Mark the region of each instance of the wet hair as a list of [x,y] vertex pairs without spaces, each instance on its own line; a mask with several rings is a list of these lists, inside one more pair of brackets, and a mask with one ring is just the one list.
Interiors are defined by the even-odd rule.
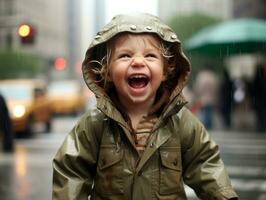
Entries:
[[[96,81],[102,83],[105,90],[109,90],[108,89],[110,85],[108,82],[108,66],[110,65],[112,56],[113,54],[114,46],[118,38],[122,35],[124,36],[126,34],[130,37],[134,33],[120,33],[105,43],[98,47],[98,54],[102,55],[103,56],[99,58],[94,60],[89,61],[93,64],[92,67],[92,71],[95,73],[96,77]],[[159,50],[161,53],[164,59],[164,72],[167,77],[171,75],[171,72],[175,70],[174,69],[176,62],[176,57],[173,52],[174,52],[174,48],[173,44],[168,43],[164,41],[158,36],[156,34],[152,34],[153,37],[154,38],[159,41],[160,45],[159,46]],[[151,34],[145,33],[141,33],[139,34],[146,35],[151,35]]]

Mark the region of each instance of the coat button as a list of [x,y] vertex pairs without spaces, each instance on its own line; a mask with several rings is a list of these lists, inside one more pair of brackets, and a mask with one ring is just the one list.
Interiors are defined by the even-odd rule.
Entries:
[[177,166],[178,163],[176,158],[173,162],[173,165],[176,166]]
[[130,28],[132,30],[136,30],[137,29],[136,25],[131,25]]
[[177,37],[174,33],[171,37],[171,39],[177,39]]
[[151,26],[147,26],[146,29],[148,30],[152,30],[152,27]]
[[95,39],[99,39],[101,36],[100,35],[96,35],[95,38]]

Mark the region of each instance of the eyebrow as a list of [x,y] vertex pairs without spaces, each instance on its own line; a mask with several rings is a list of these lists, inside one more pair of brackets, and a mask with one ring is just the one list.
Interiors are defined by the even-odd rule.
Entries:
[[[118,51],[132,51],[131,48],[127,47],[122,47],[118,48],[115,48],[116,53]],[[147,51],[151,51],[160,52],[159,48],[145,48],[144,51],[146,52]]]

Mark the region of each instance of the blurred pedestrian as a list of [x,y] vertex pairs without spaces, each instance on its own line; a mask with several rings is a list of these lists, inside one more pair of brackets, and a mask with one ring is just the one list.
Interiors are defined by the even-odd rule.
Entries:
[[3,139],[3,145],[2,143],[3,151],[6,152],[12,152],[14,147],[13,146],[13,135],[11,121],[9,114],[7,105],[5,100],[3,96],[0,93],[0,132],[1,136]]
[[264,65],[258,65],[256,69],[256,71],[253,82],[252,86],[253,106],[256,114],[257,130],[260,132],[265,132],[266,134],[266,66]]
[[196,77],[195,81],[195,85],[194,89],[195,93],[195,97],[197,98],[198,103],[197,103],[200,107],[199,116],[201,120],[207,129],[211,129],[213,128],[214,120],[214,114],[217,104],[218,98],[217,100],[218,92],[218,84],[219,84],[217,76],[213,70],[210,66],[205,66],[204,68],[199,71]]
[[251,83],[245,76],[235,77],[233,80],[233,127],[239,130],[245,131],[250,130],[251,130],[254,124],[252,121],[252,113],[250,112],[251,104],[251,100],[250,102],[251,96]]
[[229,178],[219,154],[218,146],[211,138],[204,127],[194,115],[183,105],[187,104],[181,92],[187,82],[190,71],[190,63],[181,50],[180,42],[175,33],[154,15],[142,14],[121,15],[117,16],[97,34],[87,51],[83,66],[83,76],[88,86],[95,94],[97,102],[97,107],[90,110],[86,113],[67,137],[56,155],[53,164],[54,169],[53,180],[53,200],[88,199],[88,195],[93,200],[120,200],[125,199],[130,200],[173,199],[186,200],[186,196],[183,181],[192,188],[200,199],[217,199],[222,200],[237,199],[237,196],[231,185]]
[[223,121],[224,127],[227,129],[231,128],[232,120],[231,121],[232,117],[233,99],[233,93],[234,91],[233,86],[233,82],[230,77],[228,71],[225,69],[223,69],[223,76],[220,84],[219,105],[220,111]]

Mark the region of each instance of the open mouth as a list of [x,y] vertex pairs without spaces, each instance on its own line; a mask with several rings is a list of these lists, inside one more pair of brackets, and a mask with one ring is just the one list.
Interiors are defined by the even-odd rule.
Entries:
[[148,83],[150,79],[149,78],[148,76],[144,75],[131,75],[128,79],[128,83],[130,87],[135,88],[141,88],[145,87]]

